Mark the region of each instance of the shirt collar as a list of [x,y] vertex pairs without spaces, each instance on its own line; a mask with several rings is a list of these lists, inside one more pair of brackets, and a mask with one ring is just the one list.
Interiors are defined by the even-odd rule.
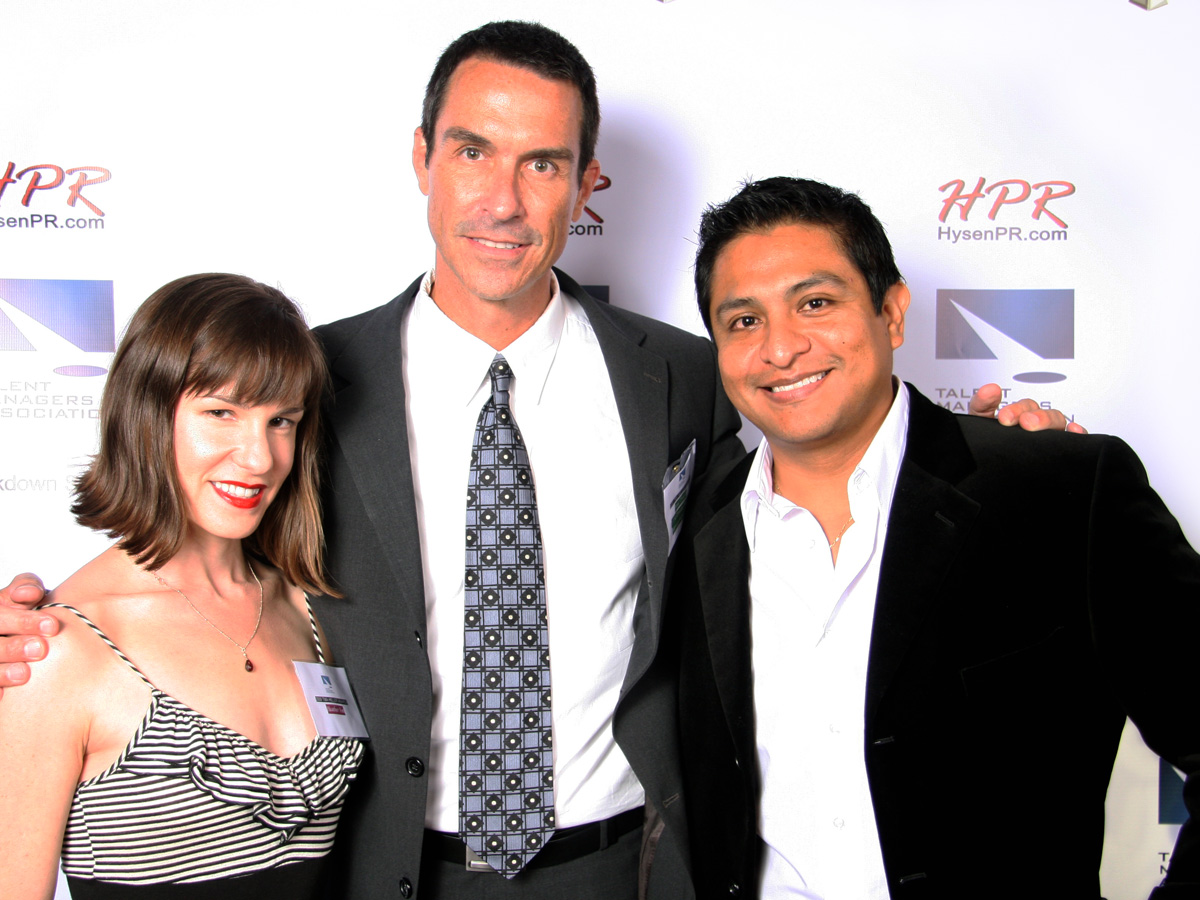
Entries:
[[[408,314],[406,352],[410,365],[409,371],[437,373],[446,400],[464,405],[473,403],[487,376],[488,369],[497,351],[489,345],[462,328],[445,315],[432,298],[433,269],[424,277]],[[526,402],[539,402],[557,351],[567,314],[564,299],[556,277],[551,270],[551,298],[544,312],[528,329],[501,352],[512,368],[518,389]]]
[[[881,515],[885,520],[889,513],[900,466],[906,446],[910,401],[906,384],[894,378],[896,389],[893,401],[887,415],[849,479],[847,487],[852,504],[857,496],[872,489]],[[741,507],[750,549],[754,549],[757,518],[762,511],[782,519],[801,508],[773,492],[772,456],[769,444],[764,436],[757,450],[741,495]]]
[[906,444],[910,402],[907,386],[893,376],[893,380],[897,386],[892,404],[886,417],[848,482],[848,490],[852,499],[857,491],[862,493],[872,487],[881,514],[885,519],[889,512]]

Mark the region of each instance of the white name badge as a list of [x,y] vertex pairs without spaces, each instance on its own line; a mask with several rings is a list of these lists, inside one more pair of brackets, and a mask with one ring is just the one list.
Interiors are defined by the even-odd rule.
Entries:
[[293,664],[318,734],[327,737],[352,737],[370,739],[367,730],[344,669],[319,663],[294,661]]
[[694,470],[693,466],[696,443],[694,438],[679,460],[669,466],[664,476],[663,483],[664,513],[669,536],[668,554],[672,550],[681,530],[690,486]]

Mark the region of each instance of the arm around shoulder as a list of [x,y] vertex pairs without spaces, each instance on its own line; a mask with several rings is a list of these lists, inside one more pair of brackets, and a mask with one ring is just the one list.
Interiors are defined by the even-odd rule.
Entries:
[[40,580],[30,572],[17,576],[0,591],[0,676],[0,698],[4,688],[22,685],[29,680],[31,672],[28,663],[44,659],[48,649],[46,638],[57,632],[58,622],[52,615],[29,611],[44,598],[44,589]]

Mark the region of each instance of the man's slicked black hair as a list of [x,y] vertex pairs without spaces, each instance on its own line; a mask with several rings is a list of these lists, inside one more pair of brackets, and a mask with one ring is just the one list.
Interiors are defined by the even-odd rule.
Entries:
[[436,140],[435,128],[444,103],[450,80],[459,65],[471,58],[482,58],[528,70],[547,79],[569,83],[578,89],[583,107],[580,134],[579,178],[581,183],[586,168],[594,157],[600,122],[600,112],[595,79],[592,69],[577,48],[558,33],[538,23],[518,21],[500,21],[486,24],[460,36],[447,47],[437,62],[426,89],[423,105],[421,126],[426,142],[426,165]]
[[813,225],[827,228],[836,238],[843,252],[865,278],[876,314],[881,313],[887,290],[902,280],[883,226],[863,201],[856,195],[817,181],[779,176],[745,183],[740,191],[724,203],[709,206],[702,215],[699,232],[699,244],[695,264],[696,295],[702,318],[711,335],[711,291],[714,266],[720,253],[732,240],[743,234],[765,232],[782,225],[795,224]]

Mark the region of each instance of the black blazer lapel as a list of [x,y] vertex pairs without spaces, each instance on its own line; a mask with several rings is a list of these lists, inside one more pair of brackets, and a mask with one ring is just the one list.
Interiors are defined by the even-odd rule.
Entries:
[[938,408],[909,384],[910,414],[907,444],[890,513],[877,594],[869,656],[865,713],[869,739],[879,703],[939,596],[945,575],[961,550],[971,526],[979,512],[979,504],[953,486],[975,468],[973,459],[952,414]]
[[420,553],[416,551],[420,537],[416,514],[408,436],[401,354],[401,321],[419,286],[419,279],[393,301],[362,316],[360,330],[346,340],[329,360],[335,388],[331,427],[335,448],[344,455],[358,493],[383,547],[396,548],[386,556],[399,585],[400,596],[415,598],[423,608],[424,586]]

